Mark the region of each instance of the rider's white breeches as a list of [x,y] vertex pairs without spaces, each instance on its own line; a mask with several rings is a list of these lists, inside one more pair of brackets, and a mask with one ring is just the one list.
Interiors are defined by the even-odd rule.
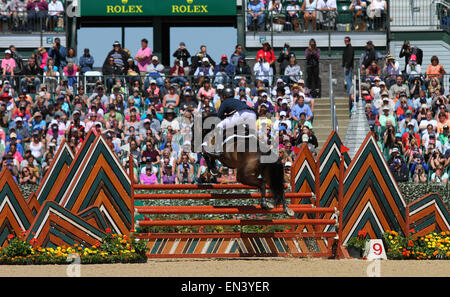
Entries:
[[223,130],[237,126],[241,125],[246,124],[252,127],[256,125],[256,114],[253,112],[249,110],[243,110],[235,112],[232,116],[226,118],[221,122],[217,125],[217,127],[222,129]]

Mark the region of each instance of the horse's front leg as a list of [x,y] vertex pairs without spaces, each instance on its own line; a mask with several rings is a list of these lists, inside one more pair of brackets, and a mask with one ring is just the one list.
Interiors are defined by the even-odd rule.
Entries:
[[203,156],[206,164],[208,168],[208,170],[213,176],[217,176],[219,172],[218,171],[215,163],[215,159],[208,154],[207,153],[203,153]]
[[276,207],[273,204],[267,200],[266,195],[266,185],[263,181],[261,187],[260,185],[261,199],[260,204],[262,209],[266,210],[270,210]]

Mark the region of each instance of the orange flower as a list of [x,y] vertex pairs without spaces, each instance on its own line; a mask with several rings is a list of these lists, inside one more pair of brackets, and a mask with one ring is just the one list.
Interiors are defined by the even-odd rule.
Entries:
[[7,238],[10,240],[10,239],[14,238],[14,235],[13,234],[9,234]]

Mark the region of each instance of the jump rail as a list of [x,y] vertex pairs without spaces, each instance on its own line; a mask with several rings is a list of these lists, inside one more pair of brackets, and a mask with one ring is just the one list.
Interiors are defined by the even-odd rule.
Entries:
[[[314,193],[285,193],[286,199],[310,199],[313,204],[294,204],[288,206],[296,213],[295,217],[283,219],[226,219],[179,219],[173,218],[165,220],[151,220],[147,219],[136,221],[133,228],[145,227],[212,226],[264,226],[283,225],[290,226],[291,230],[287,232],[261,233],[247,233],[235,232],[211,233],[136,233],[137,238],[149,239],[149,245],[152,245],[148,256],[161,258],[186,257],[232,257],[255,256],[255,254],[247,251],[244,241],[273,240],[290,240],[294,241],[305,238],[322,238],[327,240],[327,251],[311,252],[297,252],[292,244],[288,252],[265,253],[259,250],[258,256],[295,256],[342,257],[341,238],[339,234],[342,209],[342,204],[339,205],[339,209],[328,207],[318,207],[319,204]],[[130,173],[132,190],[132,204],[136,200],[153,200],[158,201],[163,199],[176,200],[193,199],[197,200],[214,199],[261,199],[261,193],[215,193],[210,191],[221,190],[254,190],[258,188],[237,184],[220,184],[196,185],[192,184],[172,185],[135,185]],[[282,214],[284,210],[280,207],[270,210],[264,210],[259,205],[239,206],[136,206],[133,216],[133,223],[135,215],[207,215]],[[239,240],[239,253],[224,253],[216,252],[211,254],[197,253],[192,254],[184,253],[193,242],[201,240],[218,241],[223,241],[229,239]],[[179,243],[172,245],[171,252],[163,253],[164,246],[175,240],[187,244],[181,253],[173,253]],[[178,190],[190,191],[197,190],[201,193],[154,193],[165,190],[169,191]],[[314,218],[315,216],[327,213],[334,214],[335,219],[326,219]],[[299,231],[298,226],[312,226],[314,231],[309,232]],[[322,231],[316,226],[334,226],[334,231]],[[135,190],[147,190],[153,193],[135,194]],[[133,165],[132,156],[130,158],[130,169]],[[338,249],[334,251],[334,246],[337,242]],[[267,198],[273,198],[271,194],[267,193]],[[299,213],[308,216],[298,217]]]

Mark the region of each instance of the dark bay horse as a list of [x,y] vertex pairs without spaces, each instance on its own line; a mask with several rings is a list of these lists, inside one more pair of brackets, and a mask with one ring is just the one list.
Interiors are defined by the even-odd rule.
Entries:
[[[275,162],[261,162],[263,154],[261,151],[262,144],[256,139],[256,133],[250,131],[250,136],[245,136],[239,133],[242,129],[229,129],[223,139],[228,139],[227,143],[223,143],[221,153],[214,153],[208,152],[201,145],[206,135],[210,134],[213,129],[204,127],[203,122],[212,115],[204,117],[194,125],[191,144],[193,152],[202,152],[209,169],[214,166],[216,160],[220,161],[223,165],[237,170],[236,178],[238,182],[248,186],[257,187],[261,193],[261,197],[260,204],[262,209],[269,210],[275,208],[275,205],[282,205],[284,213],[289,216],[294,216],[295,213],[288,207],[285,197],[284,182],[284,165],[277,156]],[[268,201],[266,197],[266,186],[268,185],[273,195],[275,204]],[[252,150],[248,149],[251,137],[252,137],[257,147]],[[245,149],[242,149],[242,139],[245,139]],[[240,137],[240,142],[236,140]],[[196,142],[196,136],[199,137]],[[213,138],[212,142],[216,141]]]

